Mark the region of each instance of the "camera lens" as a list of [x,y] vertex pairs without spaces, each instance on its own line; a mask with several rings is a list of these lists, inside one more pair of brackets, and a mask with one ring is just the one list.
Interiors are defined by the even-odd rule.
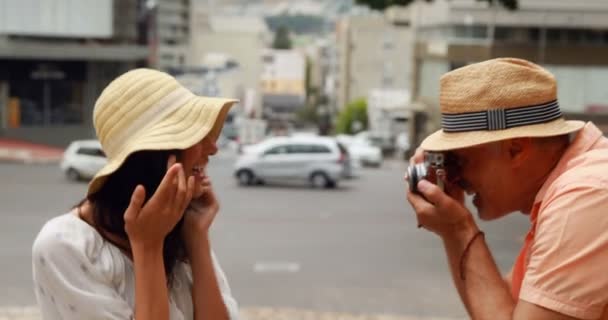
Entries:
[[417,185],[420,180],[425,178],[427,174],[427,168],[425,164],[422,163],[418,164],[409,166],[407,170],[408,174],[408,181],[411,192],[415,193],[419,193],[418,188],[417,190]]

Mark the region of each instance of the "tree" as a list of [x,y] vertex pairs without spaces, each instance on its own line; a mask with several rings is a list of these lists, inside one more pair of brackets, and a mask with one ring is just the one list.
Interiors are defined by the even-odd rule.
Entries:
[[292,47],[292,41],[291,41],[289,33],[289,29],[285,26],[280,26],[277,30],[275,34],[275,37],[273,43],[273,48],[276,49],[291,49]]
[[[351,102],[340,113],[337,120],[336,127],[336,133],[351,134],[367,129],[368,124],[367,109],[367,104],[366,99],[362,98]],[[355,128],[354,123],[358,123],[360,126],[359,128]]]
[[[406,6],[416,0],[356,0],[356,4],[367,5],[372,9],[379,10],[383,10],[388,7],[394,5],[399,5]],[[477,0],[480,1],[484,1],[492,3],[497,2],[501,4],[505,7],[511,10],[516,10],[518,7],[518,0]],[[432,2],[434,0],[424,0],[428,2]]]

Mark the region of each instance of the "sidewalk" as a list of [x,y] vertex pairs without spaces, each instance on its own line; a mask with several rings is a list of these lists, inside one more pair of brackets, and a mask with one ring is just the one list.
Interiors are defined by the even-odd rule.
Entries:
[[0,162],[21,163],[30,164],[35,163],[50,164],[57,163],[61,160],[64,150],[60,148],[19,140],[3,138],[0,138]]
[[[317,312],[304,310],[284,308],[272,308],[250,307],[241,309],[240,320],[456,320],[456,318],[435,318],[407,316],[388,315],[384,314],[366,315],[359,315],[343,313],[327,312]],[[37,307],[30,307],[0,308],[0,320],[41,320],[40,314]]]

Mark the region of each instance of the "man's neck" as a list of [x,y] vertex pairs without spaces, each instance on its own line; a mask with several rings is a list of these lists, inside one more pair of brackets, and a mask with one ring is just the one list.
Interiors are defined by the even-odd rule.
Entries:
[[549,150],[542,150],[535,159],[539,160],[540,165],[533,167],[535,168],[534,172],[541,173],[536,176],[533,173],[528,176],[533,180],[530,182],[529,192],[527,192],[528,198],[524,207],[526,210],[521,210],[524,214],[529,215],[535,203],[536,198],[541,189],[557,166],[569,146],[569,143],[564,143],[562,144],[556,144],[555,148],[549,148]]

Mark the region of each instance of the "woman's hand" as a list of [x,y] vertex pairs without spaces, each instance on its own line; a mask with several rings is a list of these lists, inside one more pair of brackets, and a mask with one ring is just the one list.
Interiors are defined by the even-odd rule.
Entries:
[[201,244],[208,245],[208,235],[209,229],[213,221],[219,210],[219,203],[213,191],[209,177],[205,177],[199,187],[201,196],[192,200],[186,210],[182,232],[183,239],[184,239],[189,256],[196,246]]
[[165,237],[175,226],[180,219],[191,200],[194,187],[194,178],[190,177],[186,179],[182,164],[175,164],[176,160],[175,156],[170,156],[167,165],[168,169],[162,181],[153,196],[144,204],[146,195],[146,191],[143,186],[138,185],[132,194],[131,201],[124,215],[125,225],[125,229],[132,247],[140,246],[157,248],[162,247]]

